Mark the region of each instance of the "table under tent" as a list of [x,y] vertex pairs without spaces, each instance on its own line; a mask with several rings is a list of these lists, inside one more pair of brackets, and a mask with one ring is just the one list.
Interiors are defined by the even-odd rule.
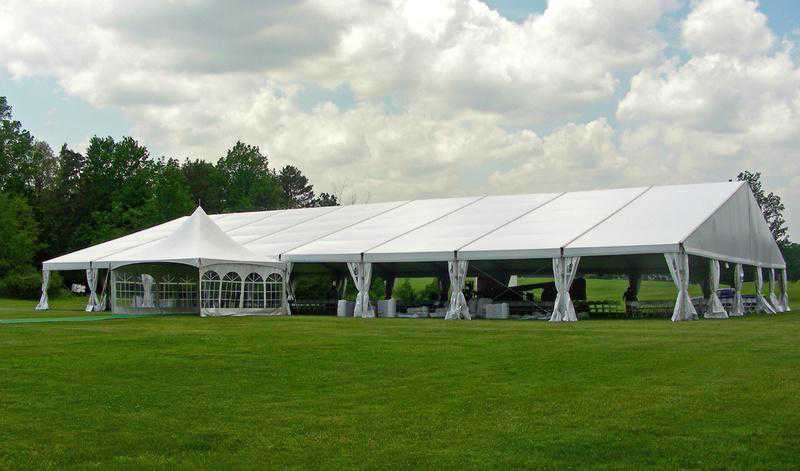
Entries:
[[[46,286],[49,270],[85,269],[91,294],[88,310],[105,307],[96,297],[98,279],[108,280],[112,299],[112,309],[179,309],[209,315],[260,313],[290,313],[290,305],[301,306],[293,295],[295,283],[304,277],[326,275],[337,281],[339,299],[348,280],[356,287],[356,301],[336,303],[338,314],[365,317],[403,315],[392,296],[394,280],[407,277],[437,277],[444,302],[436,311],[426,313],[452,319],[465,319],[509,310],[497,299],[465,295],[468,278],[483,286],[504,287],[511,276],[551,276],[554,296],[547,317],[552,321],[573,321],[578,319],[570,291],[577,276],[599,275],[628,278],[630,290],[636,290],[644,276],[661,276],[674,282],[677,294],[668,306],[672,321],[696,319],[699,313],[689,294],[690,283],[703,284],[705,296],[699,312],[707,318],[723,318],[745,314],[744,281],[751,280],[756,283],[755,298],[758,312],[788,311],[786,264],[747,185],[740,182],[713,183],[519,195],[447,198],[215,215],[207,216],[200,210],[192,215],[45,262],[42,307],[47,307]],[[379,278],[385,285],[385,300],[373,300],[368,295],[373,280]],[[728,281],[735,293],[726,307],[717,294],[721,281]],[[765,273],[769,290],[764,294]]]

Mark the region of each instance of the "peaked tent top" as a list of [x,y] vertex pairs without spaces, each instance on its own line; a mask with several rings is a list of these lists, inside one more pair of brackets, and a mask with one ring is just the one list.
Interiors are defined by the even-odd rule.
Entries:
[[145,243],[139,246],[100,258],[97,262],[104,262],[111,267],[134,263],[146,263],[167,262],[188,264],[196,266],[210,262],[224,261],[229,262],[274,262],[275,260],[269,257],[258,256],[235,241],[222,230],[205,212],[202,208],[198,207],[177,229],[165,238]]

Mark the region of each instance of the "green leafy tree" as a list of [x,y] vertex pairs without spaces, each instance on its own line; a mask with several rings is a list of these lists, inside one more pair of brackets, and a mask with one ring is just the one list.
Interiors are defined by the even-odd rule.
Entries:
[[277,177],[282,187],[287,206],[291,208],[300,208],[313,206],[315,201],[313,187],[299,169],[291,165],[287,165],[282,168]]
[[0,192],[0,277],[4,276],[11,272],[30,268],[38,247],[38,227],[32,210],[23,197]]
[[86,160],[83,155],[69,149],[65,143],[61,148],[57,158],[56,172],[50,191],[44,192],[37,210],[37,217],[41,230],[42,250],[38,257],[39,261],[60,255],[81,248],[76,239],[77,229],[88,216],[87,203],[81,192],[81,179]]
[[412,304],[417,302],[418,298],[408,278],[404,278],[393,290],[393,297],[399,301],[401,301],[407,304]]
[[283,190],[277,178],[269,169],[267,157],[262,154],[257,146],[251,146],[238,141],[216,165],[224,180],[224,206],[226,211],[252,211],[279,208],[283,206]]
[[187,160],[182,167],[182,171],[186,179],[190,192],[191,198],[194,204],[198,204],[203,207],[205,211],[211,214],[224,212],[225,207],[224,200],[225,184],[225,180],[219,169],[212,163],[200,160]]
[[22,124],[12,118],[12,108],[7,102],[6,97],[0,97],[0,191],[17,194],[27,197],[31,196],[31,187],[36,174],[35,166],[33,161],[34,139],[30,132],[22,128]]
[[152,192],[145,206],[145,219],[148,225],[153,225],[165,222],[189,214],[194,207],[194,204],[188,182],[177,160],[170,159],[157,163],[154,176]]
[[795,281],[800,279],[800,244],[788,242],[781,248],[787,265],[787,275],[789,279]]
[[338,198],[334,195],[323,192],[318,197],[314,199],[312,206],[320,207],[333,206],[338,206],[339,204]]
[[737,180],[747,182],[760,208],[774,238],[779,245],[783,247],[789,242],[788,235],[788,229],[783,214],[785,207],[780,197],[772,192],[766,194],[761,181],[761,173],[748,171],[744,171],[737,174]]

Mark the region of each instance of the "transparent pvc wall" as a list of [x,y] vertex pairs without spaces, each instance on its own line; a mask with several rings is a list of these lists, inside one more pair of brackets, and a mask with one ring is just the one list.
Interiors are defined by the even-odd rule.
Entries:
[[193,313],[199,313],[198,273],[196,268],[177,264],[136,264],[113,269],[111,273],[112,307],[113,312],[118,313],[182,312]]

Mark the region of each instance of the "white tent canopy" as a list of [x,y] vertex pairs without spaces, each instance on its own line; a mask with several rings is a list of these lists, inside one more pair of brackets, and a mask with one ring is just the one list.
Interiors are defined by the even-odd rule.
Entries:
[[[551,321],[569,321],[577,319],[568,293],[581,259],[589,256],[588,269],[627,270],[653,266],[653,254],[663,259],[660,265],[668,270],[680,292],[674,308],[673,321],[698,318],[687,291],[691,277],[689,255],[708,258],[714,268],[722,261],[765,269],[782,269],[785,278],[785,262],[747,184],[727,182],[504,196],[462,197],[343,206],[226,214],[208,216],[199,208],[193,215],[44,262],[44,270],[97,269],[144,263],[177,263],[201,267],[216,263],[260,264],[274,267],[289,277],[292,264],[346,264],[358,287],[361,306],[356,312],[371,313],[368,294],[373,263],[379,265],[377,272],[394,277],[423,264],[423,270],[442,272],[442,263],[446,261],[453,291],[451,299],[458,303],[448,311],[448,318],[471,318],[467,307],[456,291],[463,287],[469,266],[503,265],[506,271],[551,259],[559,295]],[[727,313],[716,303],[716,317],[727,318]],[[712,285],[718,285],[718,270],[713,269]]]
[[[450,198],[214,215],[182,227],[185,217],[44,262],[44,269],[55,270],[99,268],[145,260],[186,260],[204,258],[234,261],[349,262],[395,262],[548,258],[560,256],[598,256],[678,252],[768,268],[785,268],[784,260],[746,183],[729,182],[540,194]],[[216,234],[204,245],[189,245],[197,233],[207,231]]]

